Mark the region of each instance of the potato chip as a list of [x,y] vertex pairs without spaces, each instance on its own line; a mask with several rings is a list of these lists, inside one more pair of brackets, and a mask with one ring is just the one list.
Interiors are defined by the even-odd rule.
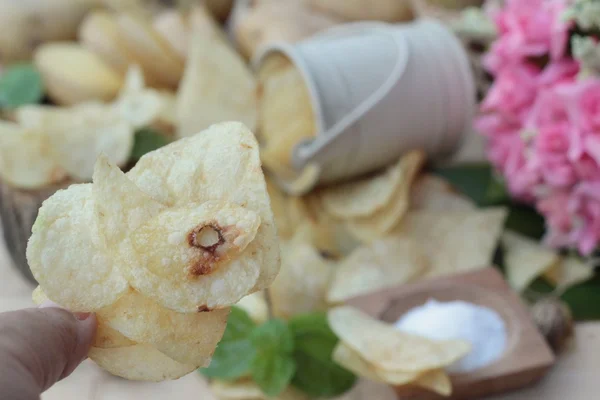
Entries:
[[592,278],[594,274],[594,270],[593,266],[577,257],[573,256],[566,256],[544,273],[544,277],[556,286],[560,290],[564,290],[570,287],[588,280]]
[[401,221],[409,209],[410,205],[410,192],[414,181],[425,160],[424,152],[416,151],[405,154],[400,161],[400,168],[402,172],[401,182],[396,186],[395,191],[388,203],[390,207],[384,207],[373,214],[368,216],[348,219],[347,226],[351,233],[361,240],[367,243],[371,241],[384,236],[392,231]]
[[98,365],[112,374],[129,380],[157,382],[177,379],[186,375],[196,370],[199,366],[178,363],[149,345],[139,345],[126,347],[103,349],[92,347],[88,355],[90,359],[96,362]]
[[277,231],[280,238],[287,239],[291,238],[295,229],[288,207],[289,201],[289,196],[282,191],[274,182],[270,176],[266,174],[266,185],[276,226],[277,226]]
[[142,67],[149,81],[156,82],[156,86],[167,88],[176,88],[183,74],[184,68],[184,64],[182,59],[178,54],[160,34],[155,31],[151,24],[145,18],[128,13],[122,13],[117,15],[117,22],[121,31],[121,40],[134,60]]
[[459,340],[435,341],[402,332],[392,326],[376,320],[357,310],[350,307],[339,307],[328,311],[328,318],[330,326],[343,343],[344,343],[368,362],[380,369],[385,370],[411,372],[419,372],[446,367],[470,352],[470,344]]
[[227,381],[214,380],[210,384],[210,388],[214,395],[220,400],[263,400],[265,396],[260,388],[251,380],[240,380],[231,382]]
[[316,119],[314,115],[311,98],[304,78],[300,72],[287,57],[277,53],[268,57],[258,71],[258,78],[260,87],[259,108],[259,125],[258,129],[262,142],[263,159],[268,168],[275,170],[281,165],[289,167],[292,165],[291,160],[294,149],[300,142],[314,138],[317,134]]
[[262,292],[256,292],[250,295],[244,297],[235,305],[248,313],[250,317],[255,323],[260,324],[266,322],[269,318],[269,314],[268,305],[265,297],[265,293],[261,291]]
[[546,272],[558,266],[560,258],[557,252],[542,245],[536,241],[511,231],[506,231],[502,236],[502,242],[504,249],[504,257],[507,279],[510,284],[515,290],[522,291],[526,289],[536,278],[542,275]]
[[269,155],[262,154],[262,159],[266,167],[271,169],[273,173],[273,176],[279,187],[280,187],[288,194],[294,196],[301,196],[310,192],[318,183],[321,173],[321,168],[318,164],[312,163],[308,164],[300,171],[294,170],[284,165],[271,162],[264,158]]
[[50,139],[52,155],[72,178],[84,181],[89,181],[93,174],[96,158],[103,153],[107,155],[111,161],[119,165],[124,165],[128,160],[133,146],[134,130],[130,123],[126,121],[104,104],[86,103],[69,109],[47,110],[44,120],[44,127]]
[[14,123],[2,121],[0,125],[0,175],[4,181],[19,188],[28,189],[37,189],[63,180],[66,176],[66,171],[52,158],[49,137],[36,128],[21,127]]
[[207,367],[210,363],[213,353],[225,330],[228,316],[229,309],[218,310],[210,312],[190,313],[179,313],[163,308],[131,289],[114,304],[100,311],[98,315],[108,325],[130,339],[138,343],[150,344],[170,358],[181,363]]
[[315,9],[323,13],[336,15],[350,21],[359,21],[370,20],[392,22],[408,21],[414,18],[412,7],[413,2],[409,1],[387,0],[308,0],[308,4]]
[[207,35],[203,32],[195,28],[190,39],[190,50],[187,63],[177,96],[177,113],[179,136],[184,137],[195,134],[207,128],[214,123],[229,121],[240,121],[253,130],[256,126],[257,112],[256,84],[252,73],[236,51],[223,39],[214,35]]
[[[279,270],[279,249],[269,200],[258,154],[258,145],[253,134],[240,123],[217,124],[193,137],[183,139],[145,155],[127,175],[144,193],[174,209],[165,218],[175,224],[179,217],[187,225],[191,222],[178,208],[209,202],[220,206],[206,215],[221,215],[224,222],[234,225],[239,221],[220,210],[231,209],[241,217],[258,216],[260,224],[255,237],[250,243],[235,243],[233,249],[239,251],[247,245],[246,249],[228,261],[216,263],[220,266],[209,275],[192,277],[186,275],[184,280],[178,281],[175,276],[183,276],[185,265],[180,263],[174,271],[168,271],[162,266],[163,258],[168,257],[167,264],[177,266],[170,252],[176,249],[189,258],[190,252],[179,246],[186,233],[179,227],[172,237],[158,238],[159,243],[143,244],[143,236],[152,233],[151,225],[157,228],[156,233],[166,234],[169,229],[155,225],[158,220],[149,221],[145,230],[136,233],[138,249],[144,254],[124,254],[125,259],[141,255],[152,262],[148,265],[124,262],[130,282],[137,290],[166,307],[183,312],[193,312],[199,307],[218,308],[233,304],[249,293],[261,290],[270,285]],[[237,234],[244,242],[251,237],[245,234],[251,228],[244,226],[239,232],[232,231],[224,232],[234,238]],[[160,256],[157,247],[170,250],[167,254]],[[156,271],[169,274],[167,279],[156,275]]]
[[429,258],[430,268],[427,277],[433,277],[476,269],[490,266],[502,232],[507,214],[507,210],[502,207],[496,207],[475,211],[448,212],[438,211],[412,211],[407,214],[403,221],[394,232],[403,237],[411,239],[418,243]]
[[300,243],[294,243],[288,244],[282,243],[282,264],[279,274],[269,289],[274,316],[287,319],[296,315],[319,311],[327,310],[326,294],[335,265],[322,258],[316,248],[308,244]]
[[416,210],[447,211],[471,211],[477,208],[475,203],[467,197],[454,190],[450,184],[442,178],[436,176],[431,174],[425,174],[418,178],[414,185],[411,195],[411,209]]
[[88,184],[71,185],[67,190],[61,190],[45,201],[39,211],[27,249],[27,259],[33,274],[50,299],[70,310],[79,312],[96,311],[115,302],[128,288],[128,283],[114,267],[110,254],[101,239],[96,221],[92,193],[92,185]]
[[42,76],[47,94],[56,103],[62,105],[73,105],[81,102],[94,100],[103,101],[113,100],[122,85],[122,77],[92,51],[76,43],[65,42],[63,43],[57,42],[45,44],[38,48],[34,56],[34,63]]
[[406,171],[401,159],[400,161],[376,175],[341,184],[327,188],[322,191],[322,199],[325,209],[332,215],[338,218],[346,219],[360,217],[366,217],[371,215],[388,205],[392,200],[394,194],[404,182]]
[[441,369],[430,371],[417,378],[415,385],[419,387],[436,393],[442,396],[449,396],[452,392],[452,383],[448,375]]
[[189,46],[189,22],[184,13],[176,9],[166,10],[155,17],[153,21],[153,27],[169,44],[178,54],[183,59],[187,58]]
[[78,36],[81,43],[87,48],[91,50],[99,56],[114,69],[120,73],[125,74],[132,60],[127,49],[124,45],[121,39],[121,31],[114,15],[108,12],[101,10],[90,12],[80,26]]
[[[99,348],[112,348],[132,346],[137,344],[109,326],[108,326],[101,316],[97,315],[97,328],[95,337],[92,346]],[[32,298],[35,304],[40,305],[49,300],[45,293],[43,291],[39,285],[32,293]]]
[[369,246],[360,247],[340,263],[336,271],[326,299],[331,303],[342,302],[350,298],[370,293],[381,289],[406,283],[423,274],[427,271],[428,267],[427,257],[415,242],[409,239],[398,238],[394,236],[372,242]]

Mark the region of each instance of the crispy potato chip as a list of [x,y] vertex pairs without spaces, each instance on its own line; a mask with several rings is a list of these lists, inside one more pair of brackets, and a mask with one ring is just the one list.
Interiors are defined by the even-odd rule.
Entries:
[[413,183],[418,173],[425,161],[425,156],[423,152],[415,151],[405,154],[400,161],[399,167],[401,171],[401,181],[397,185],[394,193],[388,203],[390,207],[385,207],[368,216],[348,219],[347,226],[351,233],[361,240],[367,243],[390,233],[401,221],[409,209],[410,205],[410,191]]
[[440,369],[427,372],[421,376],[415,381],[415,385],[419,387],[436,393],[442,396],[449,396],[452,392],[452,383],[447,373]]
[[308,244],[298,243],[282,244],[282,264],[279,274],[269,289],[274,316],[287,319],[296,315],[319,311],[327,310],[326,295],[328,286],[334,269],[334,265],[321,257],[317,249]]
[[594,274],[594,270],[593,266],[574,256],[569,256],[563,258],[544,273],[544,277],[555,285],[560,290],[564,290],[570,287],[586,281],[592,278]]
[[66,177],[66,171],[53,159],[48,136],[36,128],[22,127],[14,123],[2,121],[0,125],[0,176],[6,182],[17,187],[25,189],[36,189],[59,182]]
[[81,43],[87,48],[93,51],[114,69],[120,73],[125,74],[132,60],[128,52],[121,39],[121,31],[114,15],[108,12],[101,10],[90,12],[80,26],[78,36]]
[[281,164],[271,163],[265,159],[265,153],[261,156],[267,168],[272,168],[273,176],[279,187],[280,187],[288,194],[294,196],[301,196],[310,192],[318,183],[321,173],[321,167],[317,164],[314,163],[308,164],[300,171],[296,171]]
[[240,380],[231,382],[227,381],[214,380],[210,384],[210,388],[214,395],[220,400],[263,400],[265,397],[261,389],[251,380]]
[[428,255],[430,266],[428,277],[433,277],[487,267],[491,264],[496,247],[504,226],[507,210],[501,207],[497,207],[474,211],[455,212],[431,211],[410,211],[394,232],[403,237],[411,239],[420,244],[424,252]]
[[100,311],[98,315],[107,324],[128,338],[138,343],[150,344],[170,358],[181,363],[207,367],[210,363],[213,353],[225,330],[228,316],[229,308],[210,312],[190,313],[178,313],[164,308],[132,289],[114,304]]
[[256,84],[252,73],[236,51],[223,39],[214,35],[207,35],[201,30],[194,28],[190,40],[190,50],[187,65],[177,95],[177,113],[179,136],[184,137],[195,134],[207,128],[214,123],[229,121],[240,121],[246,125],[252,130],[256,128],[257,111]]
[[454,190],[450,184],[442,178],[436,176],[431,174],[423,174],[415,183],[411,195],[411,209],[416,210],[446,211],[471,211],[477,208],[475,203],[467,197]]
[[409,239],[399,238],[393,236],[372,242],[370,245],[361,247],[356,250],[348,257],[341,262],[336,270],[326,299],[331,303],[342,302],[348,299],[376,291],[380,289],[410,282],[415,278],[424,274],[428,268],[428,261],[426,256],[416,243]]
[[95,217],[92,185],[88,184],[71,185],[67,190],[61,190],[45,201],[39,211],[27,249],[27,257],[32,273],[50,299],[70,310],[79,312],[96,311],[115,302],[128,288],[128,283],[114,266],[108,250],[101,239]]
[[108,101],[114,99],[122,84],[122,77],[108,65],[94,52],[77,43],[66,42],[62,43],[46,43],[36,50],[34,57],[34,63],[42,76],[47,94],[56,103],[62,105],[72,105],[87,101]]
[[189,21],[186,15],[179,10],[175,9],[171,9],[158,14],[153,21],[153,27],[169,44],[178,54],[181,58],[186,59],[188,54],[189,44]]
[[370,20],[392,22],[408,21],[414,17],[411,1],[385,0],[307,0],[309,5],[320,12],[327,14],[332,14],[349,21],[359,21]]
[[[185,273],[185,263],[177,264],[171,252],[176,251],[186,260],[190,260],[191,251],[185,242],[186,228],[173,226],[172,237],[153,237],[154,233],[167,234],[169,230],[156,224],[158,220],[149,221],[144,229],[136,233],[137,251],[132,254],[127,252],[120,256],[123,261],[123,267],[133,287],[163,306],[182,312],[191,312],[201,308],[222,308],[235,303],[249,293],[268,287],[279,271],[279,248],[269,200],[258,154],[258,145],[253,134],[240,123],[224,123],[215,125],[193,137],[183,139],[145,155],[128,174],[129,178],[143,191],[156,200],[173,208],[163,219],[174,225],[179,219],[187,226],[191,223],[181,210],[197,204],[193,215],[223,218],[220,222],[232,227],[241,222],[223,211],[228,208],[251,223],[260,222],[253,241],[247,232],[252,232],[251,226],[238,226],[239,231],[231,230],[222,233],[224,239],[239,237],[240,242],[233,243],[232,258],[215,263],[211,274],[190,276]],[[197,206],[207,202],[219,205],[208,213],[206,206]],[[166,256],[167,264],[177,268],[171,272],[163,266],[163,260]],[[151,237],[158,243],[143,244],[144,237]],[[137,257],[144,257],[150,264],[137,263]],[[158,248],[168,250],[167,254],[160,255]],[[196,223],[209,222],[199,219]],[[242,253],[233,256],[238,250]]]
[[69,109],[43,109],[43,114],[40,118],[44,123],[43,129],[45,129],[50,139],[52,155],[68,173],[72,178],[84,181],[88,181],[92,177],[96,159],[101,153],[105,153],[111,161],[119,165],[124,165],[128,160],[133,146],[134,130],[130,123],[123,119],[106,105],[94,103],[85,103]]
[[301,142],[309,139],[313,139],[316,135],[316,121],[309,92],[304,79],[300,72],[287,57],[277,53],[268,57],[258,71],[258,78],[260,87],[259,108],[259,125],[258,129],[263,145],[264,160],[272,163],[276,167],[278,165],[291,166],[291,159],[294,148]]
[[91,347],[88,356],[100,366],[112,374],[129,380],[157,382],[177,379],[186,375],[196,370],[198,366],[179,363],[171,359],[150,345],[139,345],[107,349]]
[[184,64],[182,59],[178,54],[160,34],[156,32],[149,21],[142,17],[127,13],[122,13],[117,15],[116,19],[121,31],[121,40],[131,55],[143,69],[149,81],[155,82],[158,87],[172,88],[176,88],[183,74],[184,68]]
[[357,310],[350,307],[339,307],[328,311],[328,318],[330,326],[343,343],[356,352],[369,363],[383,370],[411,372],[419,372],[446,367],[470,352],[470,344],[458,340],[434,341],[399,331],[392,326],[376,320]]
[[401,159],[400,161],[376,175],[341,184],[327,188],[322,191],[322,199],[325,209],[332,215],[338,218],[346,219],[360,217],[366,217],[371,215],[385,207],[391,202],[394,194],[404,182],[406,171]]
[[295,228],[289,210],[289,196],[280,189],[269,175],[265,175],[266,181],[266,185],[276,226],[279,237],[285,239],[289,239],[293,235]]
[[[96,335],[93,343],[93,347],[102,348],[112,348],[132,346],[137,344],[106,324],[104,320],[101,316],[97,315],[98,324],[97,326]],[[39,285],[32,293],[32,298],[35,304],[39,305],[50,299],[48,298]]]
[[267,302],[265,297],[265,293],[261,291],[262,292],[256,292],[250,295],[244,297],[235,305],[248,313],[250,317],[255,323],[260,324],[266,322],[269,318],[269,314]]
[[502,243],[504,247],[504,256],[507,279],[510,284],[515,290],[522,291],[526,289],[536,278],[542,275],[546,272],[558,266],[560,259],[559,255],[555,250],[545,247],[536,241],[519,234],[509,231],[505,231],[502,236]]

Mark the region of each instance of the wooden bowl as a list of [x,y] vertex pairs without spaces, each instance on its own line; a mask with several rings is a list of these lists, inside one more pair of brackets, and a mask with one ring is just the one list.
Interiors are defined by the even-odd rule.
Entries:
[[[521,388],[532,384],[540,380],[554,363],[555,357],[531,318],[528,309],[495,268],[488,268],[471,272],[402,286],[363,296],[350,300],[347,304],[389,323],[394,323],[402,315],[411,309],[433,299],[444,302],[456,300],[466,301],[493,309],[502,317],[506,325],[508,334],[507,347],[502,357],[490,365],[470,373],[451,375],[453,394],[450,399],[459,400],[476,399]],[[425,400],[444,398],[415,388],[396,388],[399,398]]]

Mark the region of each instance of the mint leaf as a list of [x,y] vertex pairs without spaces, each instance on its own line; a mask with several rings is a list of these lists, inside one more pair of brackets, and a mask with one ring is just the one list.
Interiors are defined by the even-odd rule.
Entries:
[[210,366],[199,371],[207,377],[227,380],[234,380],[251,374],[253,368],[253,364],[257,358],[257,352],[251,341],[247,339],[244,339],[235,341],[222,343],[218,345],[212,359]]
[[170,143],[170,141],[168,137],[152,129],[146,128],[137,131],[135,135],[133,148],[131,152],[130,160],[137,161],[144,155],[150,152],[158,149]]
[[252,331],[256,326],[246,311],[238,307],[232,307],[227,323],[227,326],[222,339],[221,343],[239,340],[249,338]]
[[44,95],[44,88],[42,78],[37,69],[32,64],[16,64],[6,69],[0,78],[0,107],[5,108],[16,108],[23,105],[39,103],[42,99]]
[[294,375],[296,367],[294,360],[291,355],[283,353],[271,353],[269,354],[262,354],[256,358],[252,368],[252,377],[255,382],[267,396],[273,397],[282,393],[289,385]]
[[296,364],[296,372],[292,381],[293,385],[312,397],[336,397],[350,390],[357,380],[356,376],[333,362],[332,357],[333,351],[339,340],[328,325],[327,316],[323,313],[299,316],[290,321],[290,327],[294,335],[295,348],[294,357]]
[[289,327],[283,320],[277,319],[273,319],[254,329],[251,335],[252,341],[257,349],[262,352],[292,353],[294,346],[294,342],[292,333]]

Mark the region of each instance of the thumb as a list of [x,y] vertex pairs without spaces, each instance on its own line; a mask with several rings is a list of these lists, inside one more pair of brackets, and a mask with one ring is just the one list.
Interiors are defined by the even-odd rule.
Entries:
[[[28,309],[0,314],[0,393],[15,393],[14,399],[37,399],[41,393],[58,381],[70,375],[85,358],[94,338],[97,324],[95,315],[89,314],[73,314],[52,303],[45,303],[37,309]],[[26,397],[26,393],[32,394],[37,397]]]

